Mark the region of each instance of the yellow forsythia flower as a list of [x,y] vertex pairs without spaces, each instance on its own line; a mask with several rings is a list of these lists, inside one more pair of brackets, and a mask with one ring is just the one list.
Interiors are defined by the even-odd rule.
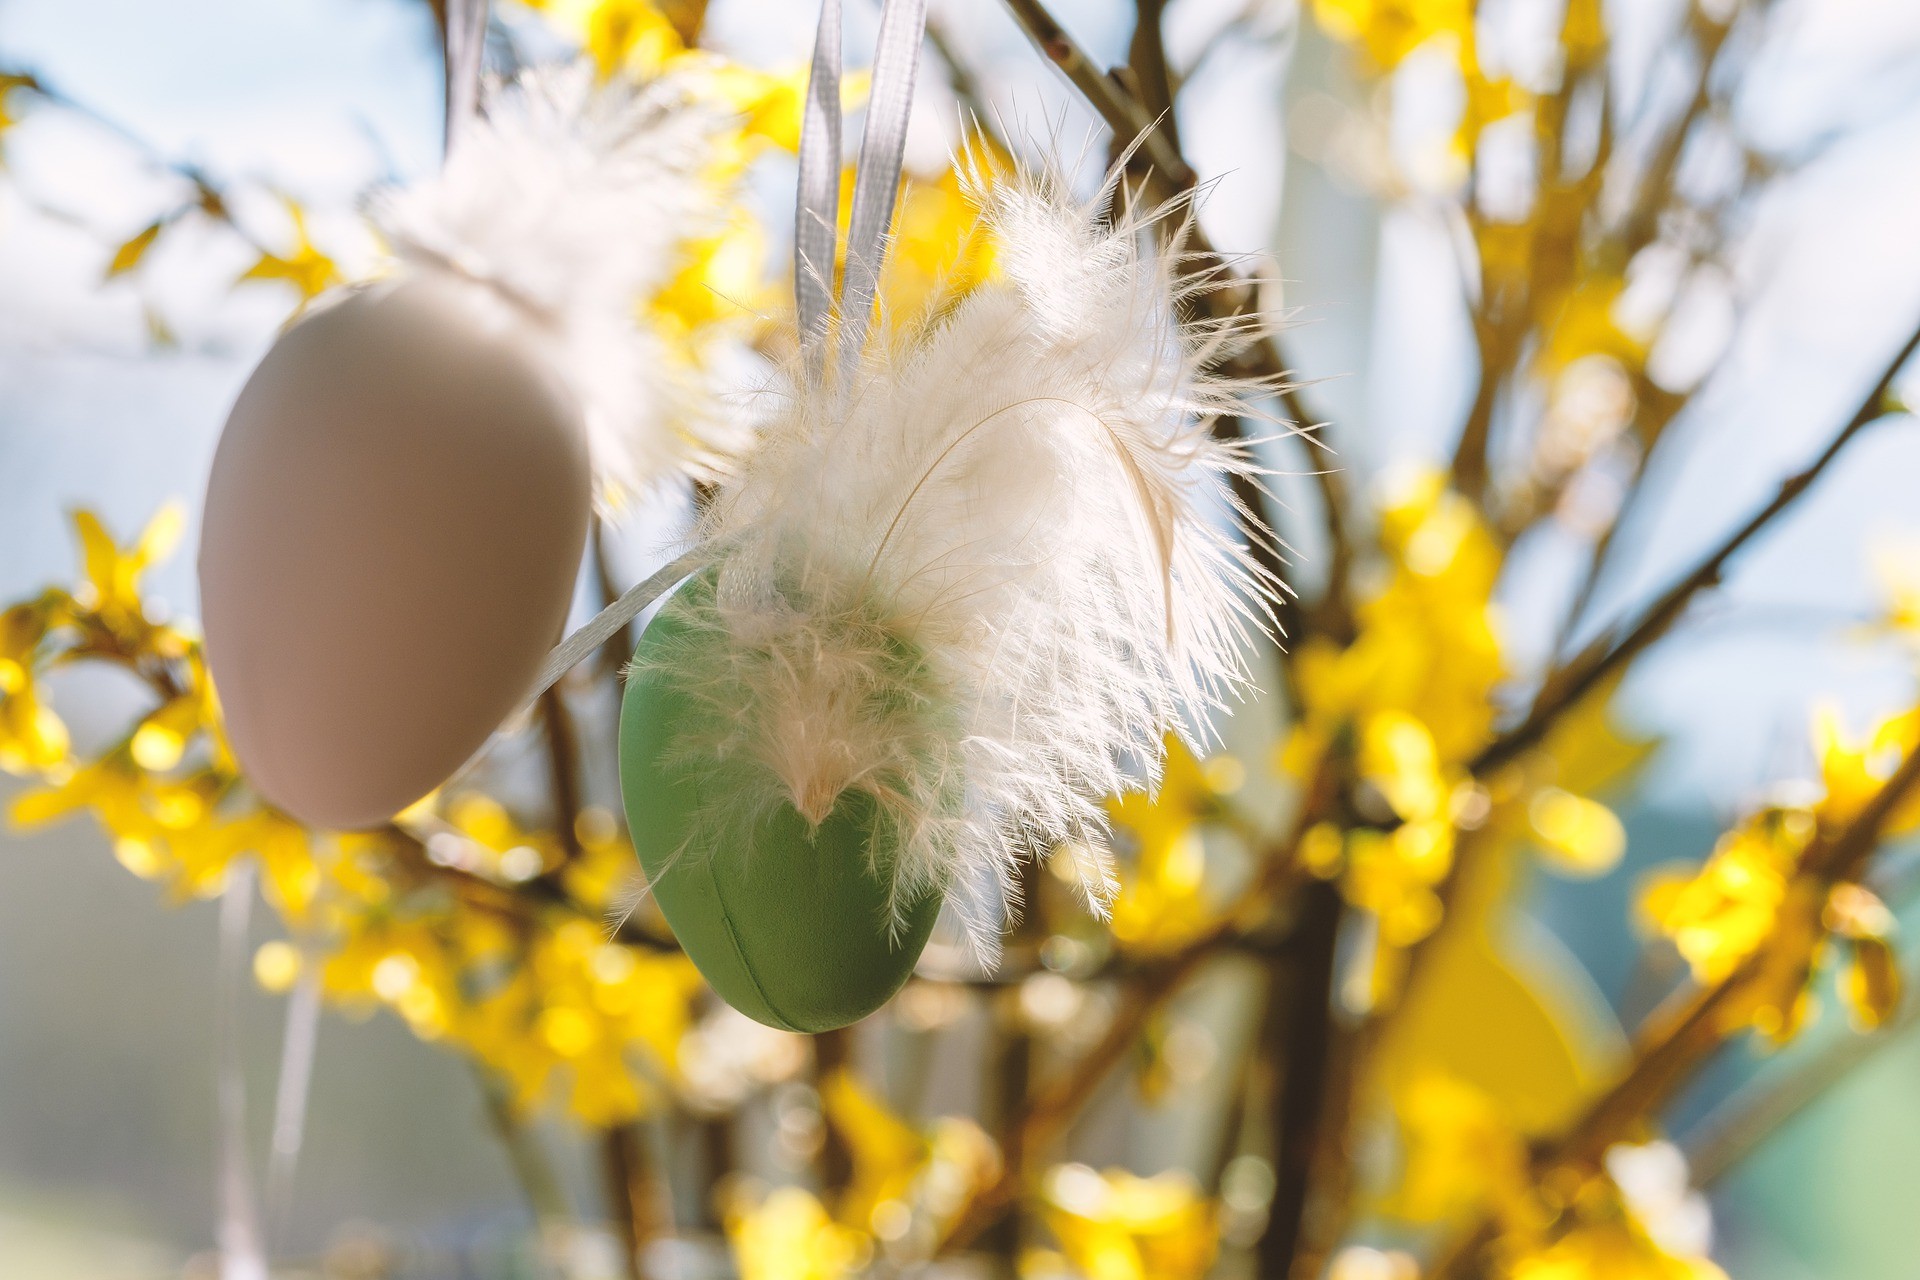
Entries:
[[1403,1168],[1390,1208],[1397,1216],[1419,1223],[1451,1221],[1472,1213],[1499,1209],[1509,1217],[1527,1194],[1526,1147],[1493,1098],[1463,1081],[1435,1072],[1417,1077],[1401,1090],[1396,1102],[1403,1144]]
[[1695,873],[1656,873],[1643,893],[1640,905],[1657,930],[1671,939],[1699,982],[1712,983],[1725,978],[1770,935],[1800,856],[1815,829],[1812,817],[1803,810],[1766,810],[1720,838],[1705,865]]
[[1377,70],[1392,70],[1410,53],[1436,36],[1451,36],[1464,43],[1472,41],[1473,7],[1469,0],[1313,0],[1313,14],[1323,28],[1337,39],[1362,45]]
[[302,308],[344,278],[336,262],[317,248],[310,237],[303,208],[290,198],[282,197],[292,226],[293,246],[285,255],[263,250],[255,263],[239,276],[236,283],[255,281],[282,281],[293,285],[300,295]]
[[1049,1172],[1042,1190],[1042,1213],[1069,1260],[1092,1280],[1197,1280],[1209,1270],[1218,1251],[1219,1229],[1217,1209],[1188,1175],[1173,1171],[1145,1179],[1119,1169],[1100,1173],[1083,1165],[1063,1165]]
[[872,1250],[866,1235],[835,1223],[819,1200],[805,1190],[789,1187],[775,1190],[752,1208],[729,1213],[726,1226],[741,1280],[843,1280],[863,1269]]
[[1598,876],[1617,866],[1626,849],[1626,832],[1617,816],[1603,804],[1557,788],[1546,788],[1534,795],[1529,808],[1532,829],[1549,861],[1558,869],[1570,875]]
[[1168,738],[1161,784],[1154,793],[1130,792],[1106,802],[1115,830],[1128,837],[1136,858],[1113,905],[1111,928],[1120,944],[1146,951],[1162,951],[1180,946],[1205,930],[1213,919],[1204,892],[1206,861],[1201,829],[1214,815],[1219,797],[1237,786],[1243,772],[1236,760],[1224,756],[1201,762],[1177,736]]

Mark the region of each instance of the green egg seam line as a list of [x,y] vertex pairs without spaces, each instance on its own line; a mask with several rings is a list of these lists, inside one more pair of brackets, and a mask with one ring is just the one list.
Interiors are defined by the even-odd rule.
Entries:
[[779,1010],[764,988],[750,960],[740,942],[736,928],[714,872],[712,857],[703,860],[708,881],[720,909],[720,917],[726,929],[727,937],[736,957],[764,1008],[779,1021],[781,1029],[796,1033],[803,1033],[803,1029],[793,1024],[792,1020]]

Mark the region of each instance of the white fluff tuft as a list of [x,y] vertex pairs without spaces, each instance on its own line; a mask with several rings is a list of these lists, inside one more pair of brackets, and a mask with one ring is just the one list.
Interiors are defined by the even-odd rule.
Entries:
[[1107,220],[1098,204],[1077,203],[1061,176],[1006,175],[971,181],[1002,275],[952,303],[929,328],[876,350],[834,388],[800,386],[779,400],[756,451],[710,511],[706,531],[719,568],[669,603],[687,633],[652,660],[713,710],[709,742],[688,734],[682,757],[714,760],[710,845],[782,801],[819,823],[845,791],[870,794],[880,823],[869,855],[891,880],[894,919],[929,892],[948,891],[981,954],[993,954],[1005,910],[1017,906],[1018,862],[1062,848],[1084,852],[1082,880],[1097,911],[1114,893],[1103,797],[1156,781],[1166,732],[1204,735],[1206,713],[1247,680],[1242,652],[1269,615],[1269,591],[1248,550],[1219,526],[1235,508],[1227,482],[1257,470],[1247,452],[1209,433],[1215,414],[1245,411],[1271,388],[1208,373],[1220,350],[1254,325],[1208,326],[1181,319],[1180,305],[1213,281],[1142,247],[1157,219],[1191,214],[1186,204]]
[[372,214],[405,272],[447,272],[488,285],[529,321],[582,407],[595,467],[597,500],[609,501],[688,471],[708,477],[737,444],[690,373],[678,368],[660,339],[639,322],[639,307],[672,279],[681,243],[709,227],[717,213],[715,195],[704,177],[724,114],[695,100],[685,82],[670,75],[643,85],[598,81],[590,63],[528,69],[511,81],[489,85],[482,117],[468,124],[438,175],[375,199]]

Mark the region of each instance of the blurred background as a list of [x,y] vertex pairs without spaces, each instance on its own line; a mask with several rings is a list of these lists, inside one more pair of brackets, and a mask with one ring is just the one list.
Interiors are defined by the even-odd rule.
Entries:
[[[145,579],[153,616],[193,616],[195,513],[226,408],[301,296],[290,279],[233,283],[256,263],[256,248],[205,219],[170,230],[132,271],[108,274],[111,257],[175,200],[188,169],[237,194],[234,217],[276,246],[290,243],[284,196],[305,213],[305,230],[350,277],[376,253],[357,211],[368,189],[431,172],[439,160],[442,85],[436,15],[419,0],[0,0],[0,70],[34,77],[0,99],[0,601],[18,601],[78,573],[69,510],[87,507],[124,541],[171,499],[189,513],[181,550]],[[1708,86],[1715,137],[1688,150],[1678,181],[1709,190],[1733,169],[1766,177],[1717,208],[1712,244],[1681,269],[1643,255],[1621,279],[1624,307],[1662,312],[1643,373],[1680,405],[1573,635],[1558,637],[1591,519],[1611,520],[1627,479],[1602,466],[1507,555],[1494,605],[1510,669],[1534,668],[1673,579],[1755,509],[1842,424],[1920,314],[1920,8],[1903,0],[1718,0],[1698,7],[1715,23],[1748,9]],[[1184,154],[1208,187],[1200,218],[1213,244],[1278,277],[1262,300],[1293,313],[1285,344],[1355,494],[1381,493],[1449,460],[1477,389],[1474,321],[1462,293],[1457,63],[1442,41],[1382,60],[1342,17],[1381,22],[1380,6],[1177,0],[1163,14],[1168,59],[1187,73],[1176,114]],[[1873,627],[1920,553],[1920,431],[1901,419],[1864,433],[1809,495],[1735,561],[1722,589],[1628,673],[1614,715],[1658,750],[1611,804],[1626,828],[1625,855],[1595,880],[1526,872],[1501,925],[1603,1061],[1681,972],[1678,957],[1653,951],[1635,903],[1650,868],[1705,858],[1720,833],[1783,783],[1819,771],[1807,725],[1822,705],[1855,731],[1914,700],[1913,650]],[[79,820],[0,834],[0,1274],[50,1280],[217,1274],[216,902],[127,874],[98,825]],[[486,1090],[460,1055],[421,1041],[392,1013],[329,1009],[319,1026],[304,1147],[276,1249],[330,1275],[543,1275],[528,1239],[530,1215]],[[1748,1280],[1909,1278],[1919,1238],[1909,1204],[1920,1177],[1920,1042],[1899,1022],[1710,1188],[1718,1264]],[[1256,1017],[1254,997],[1226,980],[1183,1004],[1202,1050],[1158,1101],[1118,1097],[1076,1131],[1075,1159],[1146,1175],[1212,1160],[1214,1113]],[[1009,131],[1081,140],[1098,120],[998,4],[935,0],[934,28]],[[1615,108],[1685,102],[1695,87],[1697,14],[1684,0],[1615,0],[1604,7]],[[1853,1034],[1828,996],[1826,1014],[1784,1051],[1738,1040],[1665,1113],[1685,1148],[1750,1081],[1827,1053]],[[713,0],[701,44],[751,67],[788,73],[808,56],[813,5]],[[1560,37],[1561,5],[1489,0],[1478,13],[1481,63],[1525,80]],[[270,1129],[287,998],[250,987],[238,1006],[253,1142]],[[64,673],[58,703],[76,744],[109,740],[139,699],[118,673]],[[940,174],[963,121],[949,66],[928,58],[908,159],[921,177]],[[592,1138],[548,1107],[529,1121],[578,1215],[601,1220]],[[1136,11],[1118,0],[1059,0],[1052,11],[1101,66],[1126,62]],[[782,152],[754,169],[748,200],[769,227],[763,272],[782,272],[793,159]],[[578,28],[503,2],[494,41],[527,58],[564,55]],[[1529,198],[1528,159],[1485,146],[1473,176],[1482,206]],[[1227,742],[1259,773],[1287,712],[1263,701],[1226,726]],[[644,574],[672,518],[646,516],[616,530],[611,557],[624,578]],[[735,1141],[774,1156],[789,1103],[773,1084]],[[569,1275],[622,1275],[610,1235],[581,1232],[567,1246]],[[1277,459],[1286,509],[1311,514],[1319,501],[1305,453]],[[1310,595],[1328,572],[1329,548],[1299,520],[1297,580]],[[849,0],[849,58],[870,47],[875,7]],[[961,1110],[972,1086],[958,1068],[936,1091]],[[253,913],[253,944],[281,936],[266,912]],[[0,778],[0,804],[32,783]]]

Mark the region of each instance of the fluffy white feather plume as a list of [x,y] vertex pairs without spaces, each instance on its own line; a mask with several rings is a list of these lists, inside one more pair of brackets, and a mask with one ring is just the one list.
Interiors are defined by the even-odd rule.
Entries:
[[1255,471],[1249,455],[1209,434],[1214,414],[1244,411],[1263,389],[1206,372],[1237,326],[1203,327],[1180,319],[1180,302],[1211,283],[1144,247],[1152,221],[1186,208],[1106,219],[1100,212],[1118,179],[1092,205],[1075,201],[1064,179],[1014,173],[970,184],[996,248],[1000,277],[957,300],[924,330],[881,346],[833,388],[802,385],[780,398],[755,452],[712,509],[705,532],[720,561],[669,603],[686,630],[653,660],[710,707],[708,740],[683,742],[687,757],[712,761],[712,848],[783,801],[817,824],[848,789],[872,794],[880,820],[869,854],[891,879],[896,912],[932,891],[947,891],[980,950],[993,952],[1020,859],[1063,847],[1086,851],[1082,877],[1098,910],[1113,894],[1102,797],[1155,781],[1166,732],[1204,733],[1204,714],[1246,678],[1241,651],[1264,617],[1267,591],[1246,548],[1221,529],[1233,473]]
[[586,419],[600,500],[637,491],[675,473],[707,474],[736,444],[704,395],[638,318],[640,306],[671,279],[682,242],[706,228],[715,214],[715,192],[702,176],[724,117],[671,75],[643,85],[598,81],[590,63],[528,69],[511,81],[488,85],[481,116],[463,130],[440,173],[377,198],[371,211],[404,273],[448,272],[489,286],[524,318],[578,399]]

